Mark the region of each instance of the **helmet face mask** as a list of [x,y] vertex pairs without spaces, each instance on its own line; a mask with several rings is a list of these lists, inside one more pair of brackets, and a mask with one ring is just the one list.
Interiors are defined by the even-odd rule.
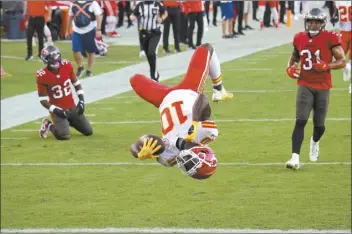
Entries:
[[57,47],[50,45],[48,46],[47,46],[41,51],[41,55],[40,57],[44,63],[45,64],[51,69],[57,69],[60,67],[61,59],[61,55],[60,51]]
[[214,174],[217,166],[217,160],[214,152],[210,148],[202,146],[197,146],[190,149],[185,150],[181,151],[179,155],[176,157],[176,161],[180,169],[186,174],[196,179],[205,179],[209,177]]
[[304,23],[306,32],[308,32],[311,37],[312,35],[312,37],[317,35],[322,31],[324,30],[327,22],[327,17],[323,11],[318,8],[313,8],[305,15],[304,19]]

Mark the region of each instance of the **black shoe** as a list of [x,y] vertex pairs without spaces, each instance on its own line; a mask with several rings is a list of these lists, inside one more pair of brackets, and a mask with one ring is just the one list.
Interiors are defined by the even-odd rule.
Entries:
[[84,70],[84,69],[83,65],[82,67],[79,67],[76,73],[76,75],[79,79],[81,77]]
[[217,22],[215,20],[213,23],[213,26],[217,27]]
[[157,82],[159,82],[160,75],[158,71],[157,74],[157,76],[156,77],[152,77],[153,80]]
[[195,50],[197,48],[193,45],[188,47],[190,48],[188,49],[191,49]]
[[171,53],[169,49],[164,49],[164,53],[168,54]]
[[93,76],[92,72],[87,70],[85,75],[86,77],[90,77]]
[[180,48],[175,48],[175,52],[180,53],[181,52]]
[[237,33],[240,35],[246,35],[241,31]]
[[246,31],[248,29],[249,30],[253,30],[253,28],[251,26],[247,25],[245,27]]
[[31,55],[27,55],[29,56],[26,56],[25,60],[28,61],[30,61],[34,59],[35,58]]

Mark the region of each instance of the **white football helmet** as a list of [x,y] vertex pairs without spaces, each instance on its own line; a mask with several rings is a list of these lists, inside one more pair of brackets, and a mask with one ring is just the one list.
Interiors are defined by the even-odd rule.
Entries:
[[186,150],[182,150],[176,158],[177,163],[179,168],[186,174],[196,179],[204,179],[208,178],[215,173],[217,165],[217,160],[215,154],[209,147],[201,146],[196,146]]
[[99,40],[95,39],[96,46],[98,50],[100,55],[102,56],[106,55],[106,54],[108,51],[109,45],[105,43],[101,40]]

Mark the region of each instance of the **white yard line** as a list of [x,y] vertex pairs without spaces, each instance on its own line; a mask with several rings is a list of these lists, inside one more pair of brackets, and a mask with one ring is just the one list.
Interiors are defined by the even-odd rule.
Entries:
[[[227,90],[228,92],[235,93],[249,93],[247,94],[256,93],[274,93],[291,92],[295,92],[298,90],[296,89],[276,89],[272,90]],[[114,99],[129,99],[138,98],[142,100],[139,96],[133,95],[129,95],[131,96],[116,96],[111,98]],[[333,92],[345,92],[349,89],[347,88],[334,88],[330,90]],[[204,91],[204,93],[211,93],[214,91]],[[97,103],[101,103],[99,102],[94,102]],[[93,108],[88,108],[91,109]]]
[[[50,163],[40,162],[36,163],[24,162],[18,162],[14,163],[8,162],[10,163],[1,163],[0,166],[16,166],[14,167],[23,166],[51,166],[60,167],[83,166],[157,166],[161,164],[157,163],[152,163],[132,162],[92,162],[70,163],[71,162],[64,163],[56,163],[54,162]],[[219,163],[219,166],[283,166],[284,162],[262,162],[257,163],[245,162],[227,162],[229,163],[223,162],[225,163]],[[323,162],[309,163],[311,162],[305,163],[301,162],[301,166],[304,165],[312,165],[316,166],[329,165],[351,165],[351,162]]]
[[23,137],[2,137],[1,140],[27,140],[31,138]]
[[351,233],[351,230],[316,230],[312,229],[298,230],[291,230],[269,229],[209,229],[179,228],[60,228],[40,228],[38,229],[1,229],[1,233]]
[[[244,118],[242,119],[222,119],[215,120],[217,119],[213,120],[218,123],[222,123],[243,122],[276,122],[293,121],[296,119],[292,118],[271,118],[273,119],[265,118],[252,119],[248,118]],[[107,122],[101,121],[95,121],[91,122],[92,124],[96,124],[117,125],[138,124],[145,124],[160,123],[160,121],[158,120],[142,120],[138,121],[105,121]],[[330,121],[351,121],[352,119],[350,118],[328,118],[325,120]]]
[[89,109],[96,110],[112,110],[117,108],[107,107],[89,107]]
[[[220,123],[244,122],[277,122],[292,121],[296,120],[293,118],[275,118],[271,119],[265,118],[255,118],[249,119],[251,118],[247,118],[245,119],[214,119],[215,122]],[[95,124],[118,125],[139,124],[147,124],[160,123],[160,120],[134,120],[126,121],[128,120],[124,121],[94,121],[90,123]],[[346,118],[328,118],[325,120],[330,121],[352,121],[352,118],[348,117]],[[35,120],[34,124],[41,124],[41,122]],[[22,131],[20,130],[15,130],[15,129],[12,131]],[[35,130],[33,129],[29,129],[33,131]],[[311,121],[311,119],[308,120]]]
[[[100,64],[136,64],[141,62],[143,61],[111,61],[107,60],[109,61],[95,61],[95,63]],[[2,59],[6,59],[23,60],[24,62],[24,58],[16,56],[6,55],[1,55],[0,58]],[[42,62],[42,60],[38,59],[33,59],[32,61],[38,62]],[[98,59],[100,58],[98,57],[97,57]],[[87,64],[86,62],[85,64]]]

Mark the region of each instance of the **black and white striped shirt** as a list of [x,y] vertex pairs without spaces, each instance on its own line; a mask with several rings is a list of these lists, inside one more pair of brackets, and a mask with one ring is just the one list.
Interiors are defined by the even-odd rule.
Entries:
[[140,1],[136,6],[133,12],[135,16],[140,18],[140,27],[144,30],[150,31],[151,30],[159,28],[160,26],[157,22],[157,18],[164,14],[165,10],[165,8],[161,2],[157,1]]

